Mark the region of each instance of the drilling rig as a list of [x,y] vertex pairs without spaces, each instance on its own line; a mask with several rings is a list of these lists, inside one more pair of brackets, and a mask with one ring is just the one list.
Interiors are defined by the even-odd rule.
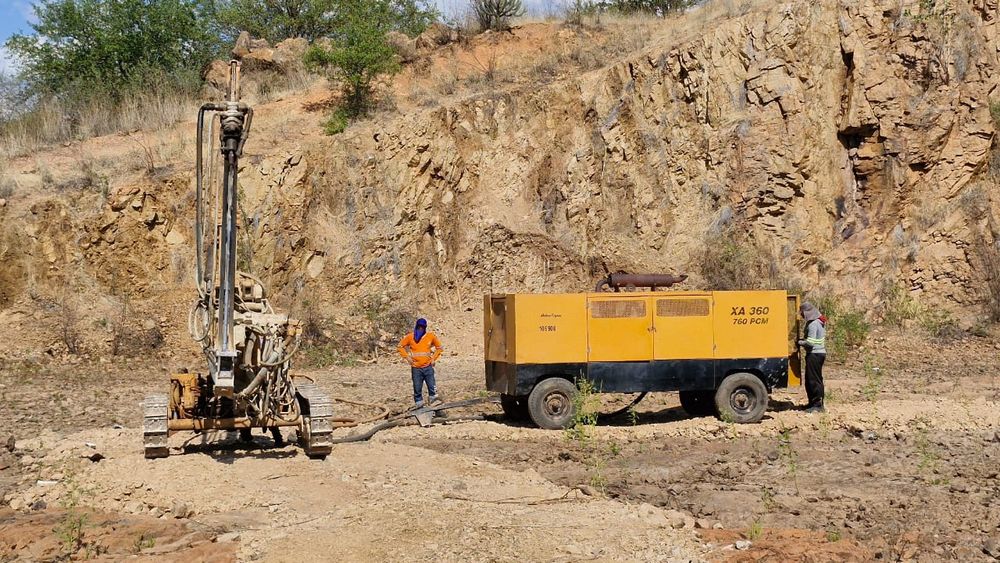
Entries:
[[[207,365],[206,373],[179,373],[171,376],[169,393],[148,394],[143,403],[145,458],[166,457],[169,453],[168,436],[176,431],[239,431],[241,440],[248,440],[253,428],[270,429],[278,443],[282,427],[296,427],[299,443],[309,457],[323,459],[332,451],[332,401],[310,380],[295,381],[290,372],[290,360],[298,348],[302,323],[274,310],[261,280],[251,274],[238,270],[237,252],[239,163],[253,120],[253,108],[240,101],[240,61],[231,60],[228,96],[222,103],[207,103],[200,108],[197,116],[195,226],[197,296],[188,318],[192,338],[202,346]],[[221,182],[206,182],[203,155],[207,115],[211,115],[209,140],[218,128],[219,152],[222,168]],[[212,180],[217,164],[213,157],[208,168]]]

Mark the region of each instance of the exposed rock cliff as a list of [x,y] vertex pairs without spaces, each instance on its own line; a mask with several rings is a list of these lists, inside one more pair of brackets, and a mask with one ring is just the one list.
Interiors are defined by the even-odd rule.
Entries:
[[[323,309],[347,309],[361,294],[404,294],[417,308],[476,311],[481,293],[493,291],[583,290],[609,270],[691,272],[690,286],[712,287],[714,281],[698,275],[697,263],[715,234],[733,229],[750,233],[783,277],[802,289],[840,294],[870,305],[885,284],[897,284],[925,302],[968,316],[978,313],[997,257],[1000,159],[994,147],[999,46],[997,1],[798,0],[784,3],[761,2],[734,14],[696,10],[677,20],[651,24],[649,40],[616,52],[601,31],[537,23],[506,34],[428,39],[413,48],[413,60],[394,85],[397,100],[417,100],[326,139],[317,126],[331,100],[326,92],[301,94],[261,105],[241,173],[244,241],[240,256],[294,308],[307,300]],[[190,143],[127,137],[140,164],[130,166],[114,138],[100,139],[16,162],[18,190],[0,209],[6,228],[1,240],[0,307],[64,291],[115,293],[123,286],[154,308],[189,296],[193,207]],[[77,181],[71,168],[85,149],[99,155],[108,170],[107,198],[94,193],[101,180],[88,165]],[[250,44],[265,71],[305,47],[299,41],[273,48]],[[70,178],[62,194],[46,189],[55,164]],[[16,327],[26,308],[0,310],[1,320]],[[457,79],[480,82],[476,91],[454,89]],[[173,138],[192,137],[188,123]]]

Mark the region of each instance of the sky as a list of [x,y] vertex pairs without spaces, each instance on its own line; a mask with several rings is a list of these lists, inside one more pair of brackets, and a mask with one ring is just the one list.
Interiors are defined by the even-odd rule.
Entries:
[[33,16],[30,0],[0,0],[0,71],[7,73],[14,68],[14,63],[2,45],[14,33],[31,31],[28,22]]

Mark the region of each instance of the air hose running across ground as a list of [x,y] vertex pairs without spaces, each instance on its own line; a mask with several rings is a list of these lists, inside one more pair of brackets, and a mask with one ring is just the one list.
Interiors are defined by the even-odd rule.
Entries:
[[[425,426],[433,423],[479,421],[485,420],[485,416],[481,414],[456,417],[442,416],[440,413],[449,409],[466,407],[489,403],[500,403],[499,397],[484,397],[408,409],[397,413],[390,413],[389,409],[384,405],[336,397],[330,397],[333,401],[379,411],[379,413],[362,419],[346,418],[336,418],[332,420],[334,428],[351,428],[371,423],[379,422],[366,431],[330,440],[334,444],[338,444],[367,441],[380,431],[396,427],[420,424]],[[601,415],[602,419],[613,418],[630,411],[647,396],[646,392],[641,393],[626,406],[608,414]],[[301,378],[314,382],[313,378],[302,375],[294,375],[293,378]]]
[[369,440],[373,436],[380,431],[391,428],[401,426],[439,422],[453,422],[480,421],[485,419],[484,415],[472,415],[457,417],[440,416],[439,412],[449,409],[472,406],[487,403],[499,403],[499,398],[487,397],[444,403],[411,409],[390,415],[384,406],[346,400],[334,397],[332,400],[360,406],[369,406],[383,409],[384,414],[361,421],[334,419],[334,427],[351,427],[381,419],[385,419],[364,432],[330,440],[334,444],[350,443]]

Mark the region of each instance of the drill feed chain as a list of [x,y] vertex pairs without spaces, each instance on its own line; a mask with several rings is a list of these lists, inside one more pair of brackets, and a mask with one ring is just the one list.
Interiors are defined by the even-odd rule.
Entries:
[[314,384],[310,383],[296,385],[303,412],[302,432],[303,444],[306,454],[310,457],[323,458],[331,452],[332,448],[331,434],[332,434],[333,401]]
[[144,454],[147,459],[167,457],[169,453],[168,442],[168,401],[167,394],[158,394],[147,395],[143,403],[144,420],[143,424]]

